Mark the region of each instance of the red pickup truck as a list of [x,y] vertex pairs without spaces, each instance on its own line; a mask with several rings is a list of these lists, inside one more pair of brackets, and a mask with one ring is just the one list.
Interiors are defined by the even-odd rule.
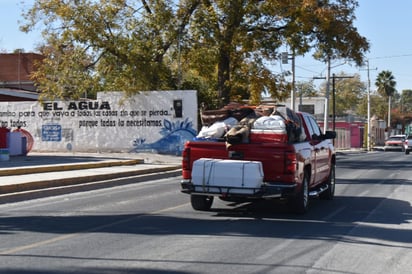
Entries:
[[315,119],[312,115],[302,112],[296,112],[302,132],[300,139],[289,141],[284,138],[278,133],[271,134],[264,130],[250,130],[248,141],[229,145],[224,141],[211,141],[199,140],[186,142],[183,152],[181,189],[183,193],[190,194],[192,209],[205,211],[210,210],[215,196],[225,201],[244,202],[255,201],[261,199],[286,199],[292,210],[297,213],[305,213],[308,209],[310,197],[318,197],[322,199],[332,199],[335,191],[335,166],[336,160],[335,151],[331,139],[336,137],[335,132],[328,131],[323,134]]

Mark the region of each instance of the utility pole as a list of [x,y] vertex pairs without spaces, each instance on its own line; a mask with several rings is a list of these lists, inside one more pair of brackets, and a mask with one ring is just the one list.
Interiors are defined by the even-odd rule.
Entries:
[[328,121],[329,103],[330,84],[330,83],[331,61],[329,56],[328,58],[327,67],[326,84],[325,103],[324,123],[324,133],[327,131],[328,127]]
[[367,99],[367,151],[370,151],[371,147],[371,121],[370,104],[371,106],[370,97],[371,90],[370,75],[370,70],[377,70],[377,68],[373,69],[370,69],[369,62],[369,58],[367,61],[366,59],[367,67],[367,76],[368,80]]
[[[325,133],[328,129],[328,121],[329,107],[329,103],[330,85],[330,81],[331,63],[331,59],[332,58],[328,57],[327,62],[327,73],[326,78],[324,77],[315,77],[312,79],[326,79],[326,85],[325,100],[325,104],[324,123],[324,131]],[[333,68],[338,67],[336,66],[344,65],[346,62],[343,63],[338,65],[333,66]]]
[[371,121],[370,104],[370,81],[369,64],[369,60],[367,60],[367,73],[368,81],[367,100],[367,151],[370,151],[370,147],[371,131],[371,124],[370,119]]
[[326,132],[328,128],[328,122],[329,104],[330,85],[330,78],[331,66],[331,62],[330,57],[328,57],[327,66],[327,73],[326,77],[315,77],[312,79],[326,79],[326,86],[325,97],[324,116],[324,127],[323,132]]
[[333,118],[332,116],[333,122],[332,121],[333,129],[334,132],[336,127],[335,128],[336,120],[335,118],[336,114],[336,100],[335,93],[336,95],[335,88],[335,79],[345,79],[354,78],[354,76],[335,76],[335,74],[332,75],[332,80],[333,84],[332,84],[333,102]]
[[[332,101],[333,99],[332,104],[333,104],[332,109],[333,112],[332,117],[332,123],[333,131],[335,131],[335,123],[336,109],[335,84],[335,80],[337,79],[341,79],[354,78],[354,76],[337,76],[334,74],[332,74]],[[329,93],[326,97],[325,95],[325,104],[328,104],[329,100]],[[313,77],[313,79],[329,79],[326,77]],[[326,117],[328,117],[328,113],[325,113],[325,123],[329,121],[328,120]],[[324,125],[324,132],[326,132],[328,128],[328,127]],[[328,111],[329,109],[330,108],[325,106],[325,111]]]
[[282,62],[282,64],[288,64],[288,60],[291,60],[292,62],[292,81],[291,100],[291,109],[294,110],[295,110],[295,100],[296,102],[295,95],[295,55],[294,50],[292,54],[290,54],[287,52],[282,52],[281,56]]

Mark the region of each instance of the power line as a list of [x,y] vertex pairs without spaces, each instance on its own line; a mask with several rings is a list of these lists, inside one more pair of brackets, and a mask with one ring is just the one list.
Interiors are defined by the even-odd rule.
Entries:
[[313,73],[320,73],[317,71],[311,70],[301,66],[296,65],[296,67],[302,70]]
[[407,57],[411,57],[412,55],[412,53],[410,54],[394,55],[389,56],[373,57],[368,59],[387,59],[396,58]]

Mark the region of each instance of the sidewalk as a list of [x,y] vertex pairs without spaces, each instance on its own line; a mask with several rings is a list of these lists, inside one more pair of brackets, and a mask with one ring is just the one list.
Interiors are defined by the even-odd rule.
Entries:
[[60,188],[60,190],[74,186],[78,189],[83,184],[89,184],[87,188],[91,189],[90,184],[99,184],[99,187],[116,185],[116,180],[121,184],[125,184],[128,177],[158,174],[163,174],[166,176],[178,176],[181,171],[181,156],[162,155],[149,153],[37,153],[31,153],[26,156],[12,156],[9,161],[0,161],[0,203],[11,201],[15,198],[23,196],[28,198],[30,193],[39,196],[41,192],[52,189]]

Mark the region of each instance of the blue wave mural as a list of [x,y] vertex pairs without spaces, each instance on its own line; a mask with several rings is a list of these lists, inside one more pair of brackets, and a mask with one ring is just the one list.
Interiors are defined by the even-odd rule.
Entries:
[[175,155],[181,155],[184,147],[185,142],[193,139],[197,134],[196,130],[193,127],[193,123],[187,118],[183,121],[178,121],[174,122],[164,119],[163,122],[164,127],[158,132],[163,136],[159,139],[152,143],[146,143],[145,144],[146,140],[141,138],[136,138],[133,142],[134,149],[130,152],[150,152],[162,154]]

